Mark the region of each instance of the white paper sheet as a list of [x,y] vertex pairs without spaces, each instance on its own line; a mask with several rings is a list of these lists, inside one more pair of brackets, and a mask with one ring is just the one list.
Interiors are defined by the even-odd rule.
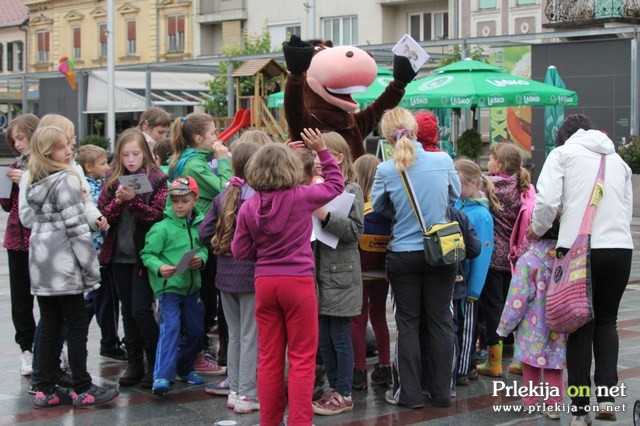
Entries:
[[201,248],[195,248],[191,250],[183,254],[183,255],[179,261],[176,266],[176,270],[174,274],[174,276],[181,274],[187,269],[188,264],[200,249]]
[[0,198],[5,199],[11,198],[10,197],[13,181],[6,175],[10,170],[9,166],[0,167]]
[[405,34],[392,49],[393,53],[399,56],[403,56],[409,58],[411,65],[415,72],[418,72],[423,64],[431,57],[428,54],[409,34]]
[[[351,193],[343,192],[323,207],[333,215],[344,218],[348,217],[349,212],[356,196]],[[316,239],[333,248],[337,246],[339,239],[338,237],[322,229],[321,222],[316,216],[312,216],[313,224],[313,229]]]
[[131,189],[137,194],[141,194],[148,193],[153,191],[151,184],[147,176],[143,173],[139,174],[131,175],[123,175],[118,178],[119,181],[122,186],[127,187]]

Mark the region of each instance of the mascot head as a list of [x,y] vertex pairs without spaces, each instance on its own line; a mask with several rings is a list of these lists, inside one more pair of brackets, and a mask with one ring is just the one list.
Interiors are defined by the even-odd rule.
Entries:
[[311,90],[328,103],[348,112],[352,112],[358,110],[359,104],[350,97],[352,93],[364,93],[367,87],[372,84],[377,75],[377,64],[370,54],[363,50],[352,46],[346,46],[332,47],[331,42],[325,42],[321,44],[315,43],[315,53],[306,74],[307,83]]

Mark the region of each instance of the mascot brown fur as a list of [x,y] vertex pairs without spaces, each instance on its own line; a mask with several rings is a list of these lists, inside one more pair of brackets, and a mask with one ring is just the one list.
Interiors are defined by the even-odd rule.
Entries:
[[289,129],[289,137],[293,140],[298,140],[303,128],[317,128],[324,132],[334,131],[342,135],[350,147],[354,160],[365,154],[364,139],[377,125],[384,111],[396,107],[404,95],[404,88],[416,75],[407,58],[398,56],[394,57],[393,79],[378,99],[362,111],[356,112],[358,105],[351,97],[351,93],[362,92],[376,79],[377,69],[375,61],[368,52],[353,46],[332,47],[331,42],[304,42],[294,34],[288,42],[283,43],[285,62],[290,73],[286,85],[284,99],[285,114]]

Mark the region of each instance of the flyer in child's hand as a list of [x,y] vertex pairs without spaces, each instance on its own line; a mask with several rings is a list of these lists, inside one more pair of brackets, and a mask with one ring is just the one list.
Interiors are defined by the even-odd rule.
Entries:
[[11,198],[10,197],[13,181],[6,174],[11,170],[8,166],[4,167],[0,167],[0,198],[5,199]]
[[131,189],[137,194],[141,194],[148,193],[153,191],[151,184],[147,176],[143,173],[139,174],[131,175],[123,175],[118,178],[119,181],[122,186],[127,187]]
[[393,53],[399,56],[403,56],[408,58],[415,72],[418,72],[423,64],[429,59],[429,56],[425,50],[409,35],[406,33],[392,49]]
[[195,248],[191,250],[183,254],[183,255],[176,266],[176,270],[174,274],[174,276],[176,276],[182,273],[187,269],[188,265],[189,262],[194,258],[196,254],[200,249],[201,248]]

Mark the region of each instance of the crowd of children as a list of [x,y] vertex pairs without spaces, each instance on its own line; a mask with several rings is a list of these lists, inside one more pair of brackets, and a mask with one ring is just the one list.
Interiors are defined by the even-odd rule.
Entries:
[[[159,107],[142,113],[139,126],[120,133],[111,161],[106,150],[89,144],[75,150],[75,132],[71,121],[54,113],[39,119],[30,113],[18,117],[8,126],[8,144],[19,156],[7,174],[13,183],[10,197],[0,202],[9,215],[4,244],[8,252],[13,323],[21,353],[20,374],[30,376],[36,409],[68,404],[81,407],[110,402],[119,391],[94,385],[86,367],[88,326],[94,315],[101,332],[100,355],[108,360],[128,362],[119,386],[140,385],[158,396],[166,395],[175,381],[204,385],[203,373],[228,377],[205,387],[207,393],[227,396],[227,406],[239,414],[260,410],[261,423],[275,425],[283,421],[288,400],[289,424],[311,424],[313,414],[334,415],[353,410],[352,390],[367,391],[369,384],[366,355],[366,323],[372,323],[379,358],[370,375],[371,385],[393,387],[384,395],[387,403],[420,409],[427,394],[433,407],[449,407],[457,386],[467,386],[481,374],[501,378],[504,341],[515,336],[514,362],[508,370],[534,385],[544,380],[562,390],[567,336],[548,331],[543,320],[545,299],[558,233],[557,224],[535,243],[526,238],[536,194],[518,148],[508,143],[495,144],[489,152],[488,175],[472,159],[452,159],[437,149],[437,118],[427,112],[416,117],[399,107],[384,114],[381,125],[383,136],[396,147],[394,157],[381,165],[377,156],[365,155],[354,161],[346,141],[337,133],[306,129],[287,144],[272,143],[264,132],[247,131],[229,148],[217,139],[214,121],[208,114],[194,113],[173,119]],[[467,258],[453,266],[425,266],[420,227],[406,196],[411,188],[429,224],[452,220],[460,222],[467,245]],[[393,293],[398,334],[394,360],[391,356],[386,310],[390,282]],[[322,364],[329,385],[313,399],[314,380],[317,362]],[[562,402],[562,396],[543,401],[548,418],[557,419],[560,413],[548,407]],[[218,354],[210,354],[209,334],[217,318]],[[403,189],[400,174],[431,181],[430,185],[411,184]],[[144,192],[126,183],[132,176],[149,184]],[[65,341],[71,377],[60,370]],[[540,400],[523,398],[526,411],[534,411]],[[37,326],[33,312],[33,296],[37,297],[41,317]],[[488,345],[488,359],[476,366],[478,352]],[[339,195],[347,210],[327,206]],[[480,323],[487,335],[478,346]],[[118,336],[120,314],[125,335]]]

